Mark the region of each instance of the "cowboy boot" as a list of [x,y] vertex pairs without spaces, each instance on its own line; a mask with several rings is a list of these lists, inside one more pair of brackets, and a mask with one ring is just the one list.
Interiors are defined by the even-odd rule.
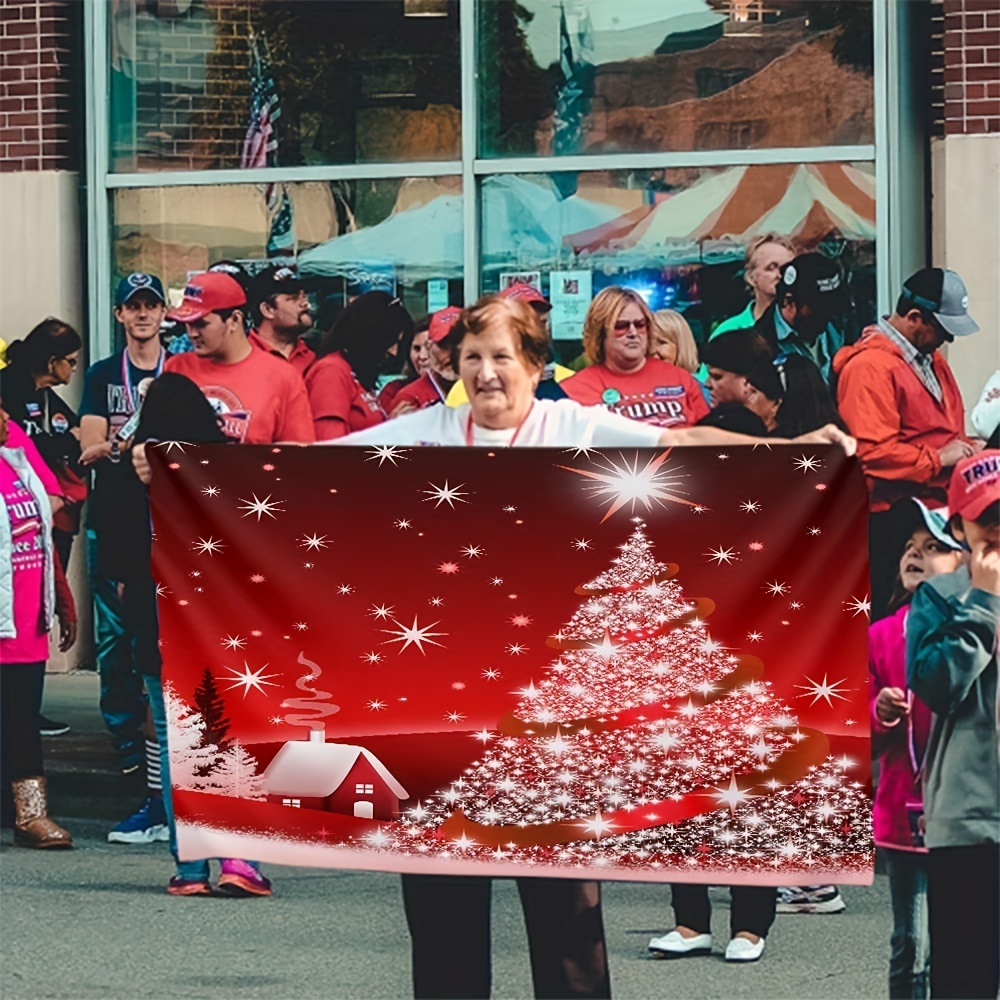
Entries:
[[45,778],[39,776],[11,781],[16,814],[14,841],[16,845],[29,848],[46,849],[61,849],[72,848],[73,844],[71,834],[47,816],[46,791]]

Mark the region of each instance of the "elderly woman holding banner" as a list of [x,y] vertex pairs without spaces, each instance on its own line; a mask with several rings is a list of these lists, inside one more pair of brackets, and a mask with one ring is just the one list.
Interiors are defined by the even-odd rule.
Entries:
[[[508,447],[633,447],[687,445],[734,445],[752,443],[754,439],[708,427],[663,429],[612,413],[604,406],[584,406],[571,400],[535,399],[534,391],[548,356],[548,336],[537,314],[526,302],[489,296],[465,310],[448,337],[454,367],[463,382],[470,401],[458,407],[432,407],[354,434],[333,443],[349,445],[434,445]],[[412,942],[415,997],[490,997],[490,880],[482,877],[403,875],[403,896]],[[567,879],[517,878],[528,931],[534,989],[537,997],[607,997],[611,994],[598,881]],[[852,454],[856,443],[832,425],[795,440],[810,443],[839,443]]]

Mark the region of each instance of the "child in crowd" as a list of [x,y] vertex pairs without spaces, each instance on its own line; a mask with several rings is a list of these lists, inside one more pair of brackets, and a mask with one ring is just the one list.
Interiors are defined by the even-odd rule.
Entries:
[[870,707],[873,755],[881,759],[881,769],[874,807],[874,837],[887,859],[893,920],[889,968],[889,997],[924,999],[928,994],[930,960],[926,905],[927,870],[926,853],[920,828],[923,810],[919,773],[931,728],[931,711],[906,688],[906,625],[911,597],[919,584],[938,575],[955,571],[965,558],[960,543],[947,532],[948,510],[930,510],[916,499],[900,504],[902,548],[894,594],[890,606],[895,613],[872,624],[869,633]]
[[1000,984],[1000,793],[1000,748],[997,741],[998,639],[1000,632],[1000,449],[987,449],[959,461],[953,471],[948,490],[949,530],[969,551],[969,563],[920,585],[914,595],[907,624],[907,680],[910,688],[934,713],[923,767],[925,835],[928,852],[928,902],[931,956],[931,995],[936,998],[996,998]]

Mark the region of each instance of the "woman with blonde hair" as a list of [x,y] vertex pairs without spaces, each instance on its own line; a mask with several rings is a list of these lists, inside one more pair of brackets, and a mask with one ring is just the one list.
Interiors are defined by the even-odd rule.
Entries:
[[691,328],[682,314],[672,309],[660,309],[655,312],[650,346],[651,354],[665,362],[676,365],[694,375],[700,367],[697,346]]
[[766,233],[755,238],[749,243],[745,254],[744,279],[754,298],[742,312],[720,323],[713,331],[709,340],[725,332],[753,327],[774,300],[781,274],[781,268],[795,257],[798,251],[789,239],[775,233]]
[[634,420],[665,428],[692,426],[708,413],[708,407],[699,384],[684,367],[662,360],[651,346],[660,328],[642,297],[631,289],[612,286],[601,291],[592,302],[584,322],[584,351],[593,364],[560,384],[568,397],[585,406],[603,405],[611,411]]

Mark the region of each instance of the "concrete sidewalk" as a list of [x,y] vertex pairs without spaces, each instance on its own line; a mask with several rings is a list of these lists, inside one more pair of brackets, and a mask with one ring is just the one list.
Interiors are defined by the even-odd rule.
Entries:
[[[105,832],[141,798],[142,790],[115,773],[116,760],[96,710],[97,682],[91,674],[49,677],[44,711],[74,726],[71,735],[45,741],[55,815],[71,829],[78,843],[76,851],[52,854],[13,848],[9,831],[4,831],[0,856],[3,915],[3,957],[0,992],[6,1000],[42,998],[267,998],[278,999],[410,997],[408,940],[396,875],[268,867],[276,888],[273,898],[241,900],[167,897],[163,889],[173,868],[164,844],[144,846],[108,845]],[[887,881],[879,875],[873,887],[846,887],[847,913],[831,916],[779,916],[762,961],[746,967],[728,965],[720,958],[728,933],[728,894],[714,888],[716,955],[672,963],[652,960],[645,951],[648,938],[671,927],[668,887],[614,882],[605,886],[605,915],[614,993],[618,997],[670,997],[875,998],[886,994],[890,916]],[[495,997],[531,996],[525,937],[514,883],[496,882],[494,896]]]

